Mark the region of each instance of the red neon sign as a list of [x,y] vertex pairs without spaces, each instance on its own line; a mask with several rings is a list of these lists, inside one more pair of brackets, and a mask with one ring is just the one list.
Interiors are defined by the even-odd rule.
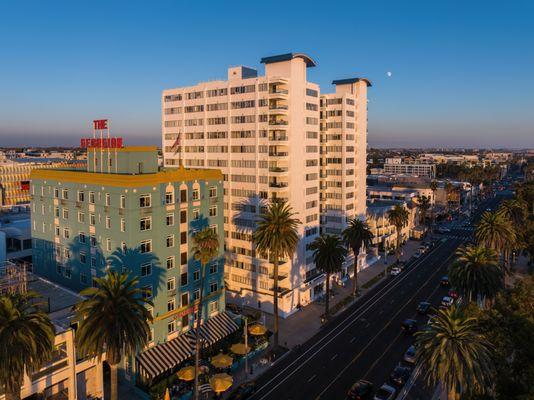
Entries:
[[108,120],[106,119],[103,119],[99,120],[93,120],[93,128],[96,130],[103,130],[108,129]]
[[123,138],[119,137],[113,137],[111,138],[80,138],[80,148],[123,148]]

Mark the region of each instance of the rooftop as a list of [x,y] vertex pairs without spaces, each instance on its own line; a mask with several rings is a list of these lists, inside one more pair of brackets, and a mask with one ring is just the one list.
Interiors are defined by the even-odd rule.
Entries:
[[307,67],[316,67],[316,62],[312,58],[302,53],[287,53],[285,54],[277,55],[273,56],[265,57],[261,59],[261,63],[267,64],[279,62],[289,61],[295,58],[299,58],[303,59]]
[[332,83],[334,85],[340,85],[356,83],[362,81],[366,83],[367,87],[371,87],[372,86],[371,81],[366,78],[349,78],[345,79],[333,80]]

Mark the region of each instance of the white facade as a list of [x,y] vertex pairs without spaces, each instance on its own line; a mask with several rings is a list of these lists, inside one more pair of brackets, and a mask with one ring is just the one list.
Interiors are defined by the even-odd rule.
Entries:
[[[334,192],[321,190],[321,174],[325,169],[321,162],[327,154],[321,154],[320,103],[321,98],[319,86],[306,80],[307,68],[316,65],[306,54],[289,54],[261,59],[265,66],[265,76],[258,76],[256,70],[245,67],[233,67],[228,70],[228,81],[207,81],[191,87],[164,90],[162,101],[162,114],[164,165],[168,167],[189,166],[221,169],[224,175],[225,217],[225,237],[227,253],[226,273],[227,293],[238,303],[270,312],[272,308],[272,267],[267,261],[257,258],[251,239],[257,216],[270,199],[281,198],[288,201],[302,223],[299,228],[300,242],[294,257],[280,266],[280,313],[284,316],[291,314],[299,305],[306,305],[321,293],[323,277],[317,276],[311,253],[305,248],[319,235],[321,207],[331,204],[339,205],[341,214],[365,216],[366,104],[367,81],[363,80],[339,86],[335,94],[344,100],[349,98],[355,103],[341,108],[354,111],[354,116],[340,117],[343,124],[350,120],[355,128],[339,129],[339,135],[348,136],[354,143],[341,142],[342,151],[333,155],[345,160],[352,158],[354,175],[342,174],[340,178],[343,201],[337,202],[328,201],[322,194]],[[357,186],[348,187],[353,197],[345,199],[345,180],[354,181]],[[365,133],[357,140],[360,131]],[[344,170],[345,163],[338,166]]]
[[404,174],[425,177],[432,178],[436,178],[436,165],[432,163],[423,162],[419,161],[413,161],[409,162],[405,161],[400,158],[387,158],[384,167],[384,174]]

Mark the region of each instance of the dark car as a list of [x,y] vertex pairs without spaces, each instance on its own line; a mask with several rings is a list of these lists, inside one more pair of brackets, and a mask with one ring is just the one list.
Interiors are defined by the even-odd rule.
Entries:
[[407,319],[402,323],[401,327],[404,332],[410,334],[416,332],[418,328],[417,325],[417,321],[416,321],[412,319]]
[[397,265],[401,270],[402,271],[406,268],[407,264],[405,261],[399,261],[397,264]]
[[399,365],[397,366],[396,366],[392,373],[391,372],[390,378],[393,383],[398,386],[404,386],[410,377],[412,370],[410,367],[402,366],[403,365]]
[[431,307],[431,303],[422,301],[424,302],[420,302],[417,307],[416,310],[419,314],[426,315],[430,309]]
[[442,276],[440,283],[441,286],[448,286],[450,285],[448,276]]
[[364,380],[359,380],[352,386],[348,392],[348,398],[355,400],[370,400],[372,397],[373,389],[373,385],[371,382]]
[[408,363],[413,364],[415,364],[416,360],[416,348],[413,344],[412,346],[410,346],[404,354],[403,360]]
[[255,382],[248,382],[240,385],[233,391],[227,399],[230,400],[242,400],[247,399],[253,395],[256,391],[256,387]]

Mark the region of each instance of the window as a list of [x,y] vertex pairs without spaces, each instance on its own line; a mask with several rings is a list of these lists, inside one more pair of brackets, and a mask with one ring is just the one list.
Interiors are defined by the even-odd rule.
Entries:
[[66,199],[68,199],[68,195],[69,193],[68,189],[63,189],[62,192],[62,199],[68,200]]
[[168,291],[172,291],[175,290],[176,286],[175,285],[175,278],[173,277],[167,279],[167,289]]
[[63,236],[65,239],[69,239],[70,237],[70,230],[68,228],[64,228],[63,232]]
[[141,276],[143,277],[151,275],[152,271],[152,264],[150,263],[146,263],[141,265]]
[[143,231],[150,230],[151,228],[151,222],[152,218],[150,217],[145,217],[140,219],[140,230]]
[[85,191],[78,191],[77,194],[77,200],[80,202],[84,202],[85,197],[84,192]]
[[152,287],[153,286],[149,285],[141,288],[143,296],[143,298],[148,299],[152,298]]
[[218,268],[217,264],[211,264],[209,268],[209,271],[210,275],[212,274],[216,274],[218,272]]
[[89,216],[89,221],[90,225],[93,225],[94,226],[96,222],[95,214],[94,213],[90,213]]
[[60,228],[59,226],[55,226],[55,236],[60,236]]
[[210,284],[210,292],[208,293],[212,293],[217,291],[218,287],[218,286],[217,282],[214,282]]
[[94,235],[90,235],[90,245],[94,247],[95,247],[97,243],[96,242],[96,237]]
[[121,195],[120,198],[120,208],[126,208],[126,197],[123,195]]
[[175,257],[173,256],[169,256],[171,257],[167,257],[166,262],[167,269],[171,269],[175,267]]
[[193,201],[199,200],[200,198],[200,193],[199,189],[193,189],[192,198]]
[[71,279],[71,268],[70,266],[66,266],[65,268],[64,275],[66,278]]
[[109,193],[106,193],[105,196],[105,204],[106,206],[110,206],[111,202],[111,198]]
[[80,273],[80,283],[85,284],[87,284],[87,275],[83,273]]
[[217,301],[213,301],[208,303],[208,314],[210,314],[210,315],[218,311],[218,303]]
[[168,322],[167,325],[168,334],[173,333],[175,330],[175,322],[176,321],[172,320]]
[[181,212],[180,210],[180,223],[187,223],[187,212],[186,210],[182,210]]
[[185,272],[181,274],[180,279],[181,286],[184,286],[188,284],[188,274],[189,273]]
[[89,203],[94,204],[95,202],[95,193],[93,192],[89,192]]
[[197,289],[193,292],[193,301],[199,300],[200,296],[200,291],[201,290]]
[[110,238],[106,238],[106,249],[107,251],[111,251],[112,249],[111,239]]
[[189,293],[186,292],[181,295],[181,306],[183,307],[188,305],[189,303]]
[[142,208],[150,207],[151,205],[151,195],[149,194],[144,194],[146,195],[141,195],[139,199],[139,206]]
[[86,241],[86,237],[85,234],[86,233],[80,232],[78,238],[80,243],[84,243],[85,245]]
[[166,225],[169,226],[173,226],[174,224],[174,214],[172,213],[166,215]]
[[59,190],[58,188],[54,188],[54,198],[59,198]]
[[216,217],[217,215],[217,206],[211,206],[209,209],[209,216],[212,217]]
[[80,263],[85,264],[86,262],[86,256],[85,252],[81,252],[80,251],[79,256]]
[[187,252],[182,252],[181,255],[180,260],[181,258],[181,265],[186,265],[187,263]]
[[108,216],[105,217],[106,223],[106,228],[109,229],[111,228],[111,218]]
[[187,191],[186,189],[182,189],[181,191],[180,189],[180,199],[181,203],[186,203],[187,201]]
[[170,299],[169,301],[168,299],[167,306],[167,311],[170,312],[174,310],[175,308],[175,299]]
[[121,226],[121,232],[125,232],[126,230],[126,222],[124,218],[121,218],[120,228]]
[[186,244],[187,242],[187,232],[181,232],[180,235],[180,244]]
[[58,218],[59,218],[60,214],[59,207],[54,207],[54,216]]
[[189,324],[190,320],[189,319],[189,315],[187,314],[183,316],[182,317],[181,323],[182,325],[182,329],[186,329],[189,328]]
[[174,235],[168,235],[166,239],[166,247],[171,248],[169,247],[174,247]]
[[209,190],[209,197],[212,198],[217,197],[217,187],[210,187]]
[[82,212],[78,212],[78,222],[80,223],[84,223],[85,221],[85,214]]
[[69,210],[67,208],[63,208],[62,211],[62,215],[63,219],[68,219],[69,215]]
[[165,204],[173,204],[174,202],[174,192],[166,192],[165,195]]
[[152,240],[145,240],[140,243],[140,253],[147,253],[152,251]]
[[193,220],[198,220],[200,217],[200,210],[198,209],[194,209],[192,212]]
[[96,259],[95,257],[91,257],[91,267],[94,268],[95,268],[97,263],[96,264]]

